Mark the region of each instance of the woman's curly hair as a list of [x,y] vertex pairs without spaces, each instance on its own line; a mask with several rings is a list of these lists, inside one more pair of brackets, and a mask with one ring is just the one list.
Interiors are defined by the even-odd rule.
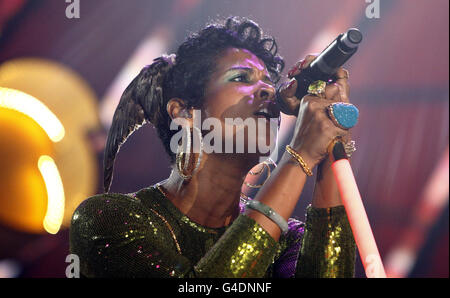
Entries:
[[205,92],[211,74],[215,71],[216,61],[228,48],[233,48],[247,49],[263,61],[274,82],[278,82],[284,67],[284,61],[278,54],[278,47],[273,37],[264,36],[262,30],[256,22],[245,18],[230,17],[224,22],[214,22],[197,33],[191,35],[180,45],[175,55],[158,57],[154,63],[143,68],[139,75],[133,80],[124,92],[117,107],[108,136],[104,162],[104,183],[105,191],[108,191],[112,179],[113,165],[116,154],[129,135],[146,122],[152,123],[156,130],[172,163],[175,161],[175,154],[170,147],[171,137],[178,131],[170,130],[170,118],[166,110],[167,103],[172,98],[182,98],[187,107],[202,108]]

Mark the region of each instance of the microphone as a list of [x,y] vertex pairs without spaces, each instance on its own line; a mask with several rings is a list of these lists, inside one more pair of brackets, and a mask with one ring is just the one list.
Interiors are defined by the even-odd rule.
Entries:
[[[295,96],[299,99],[303,98],[307,93],[308,88],[310,84],[318,80],[321,80],[327,82],[334,81],[336,72],[344,63],[350,59],[357,50],[359,44],[362,40],[362,33],[356,28],[349,28],[346,33],[342,33],[322,51],[319,55],[307,68],[302,70],[295,78],[298,84]],[[281,111],[289,115],[294,115],[289,111],[285,111],[283,102],[280,96],[277,96],[277,101],[281,109]]]
[[[386,277],[385,271],[362,201],[345,149],[341,141],[337,140],[329,145],[328,150],[332,160],[332,168],[343,204],[345,208],[354,237],[367,277]],[[357,28],[351,28],[345,33],[341,34],[323,51],[319,55],[307,68],[302,70],[295,78],[298,82],[297,89],[295,96],[299,99],[303,98],[307,93],[308,88],[310,84],[318,80],[329,82],[336,80],[335,76],[337,69],[343,65],[357,50],[359,44],[362,40],[362,34]],[[282,112],[284,107],[281,97],[277,94],[276,100],[279,105]],[[290,110],[287,114],[292,115]]]

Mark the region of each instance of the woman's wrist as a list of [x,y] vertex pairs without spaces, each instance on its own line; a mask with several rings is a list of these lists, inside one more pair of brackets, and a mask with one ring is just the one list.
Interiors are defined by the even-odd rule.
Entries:
[[[300,156],[302,161],[303,161],[305,166],[311,171],[313,170],[320,161],[315,158],[314,158],[304,150],[298,146],[295,146],[291,144],[290,147],[296,154]],[[289,159],[295,162],[302,168],[303,168],[301,164],[296,158],[293,154],[289,153],[286,149],[285,154],[287,154]]]
[[[336,196],[332,195],[328,197],[326,197],[323,195],[314,195],[311,204],[312,207],[317,208],[330,208],[340,206],[344,205],[343,204],[341,199],[340,199],[339,195]],[[314,192],[316,192],[316,188]]]
[[[292,214],[297,204],[307,178],[306,174],[298,163],[288,152],[284,152],[282,157],[276,168],[269,178],[257,194],[254,199],[270,207],[277,213],[287,221]],[[277,241],[281,234],[281,230],[279,226],[263,214],[254,210],[248,210],[244,213],[256,221]]]
[[316,208],[328,208],[342,205],[342,202],[331,166],[331,162],[329,158],[328,158],[319,164],[317,171],[317,175],[311,205]]

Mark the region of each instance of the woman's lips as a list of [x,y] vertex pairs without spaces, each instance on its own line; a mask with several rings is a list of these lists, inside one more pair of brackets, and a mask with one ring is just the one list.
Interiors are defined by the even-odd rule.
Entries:
[[272,115],[272,113],[270,113],[269,109],[265,108],[262,109],[254,113],[254,115],[258,116],[260,118],[264,118],[269,121],[274,118],[278,118],[278,115]]
[[254,114],[259,118],[264,118],[268,121],[270,121],[271,118],[269,114],[264,112],[255,112]]

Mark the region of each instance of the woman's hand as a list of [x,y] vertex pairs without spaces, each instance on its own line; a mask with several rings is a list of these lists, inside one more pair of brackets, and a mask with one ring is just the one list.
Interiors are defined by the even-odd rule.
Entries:
[[[337,82],[326,86],[325,93],[320,97],[312,95],[306,95],[300,100],[295,97],[297,82],[293,77],[309,65],[316,56],[308,55],[303,62],[299,62],[288,75],[292,79],[280,89],[280,95],[285,102],[297,115],[294,134],[290,144],[293,149],[300,154],[310,169],[312,169],[323,160],[328,154],[327,150],[330,143],[337,137],[348,137],[349,131],[336,127],[327,114],[327,107],[334,102],[348,102],[348,95],[349,89],[347,81],[348,73],[345,69],[340,68],[337,73]],[[272,208],[286,220],[290,217],[297,203],[307,178],[307,175],[298,175],[305,172],[294,162],[286,152],[268,181],[262,186],[255,199]],[[342,205],[331,168],[325,161],[321,166],[324,176],[316,185],[312,202],[312,207],[324,208]],[[277,241],[280,235],[280,228],[261,213],[249,210],[247,215],[257,221]]]
[[306,95],[300,100],[295,97],[297,82],[294,77],[304,69],[317,57],[309,54],[304,60],[299,62],[289,71],[288,77],[292,79],[281,88],[280,95],[288,107],[298,115],[292,140],[290,144],[302,157],[311,169],[322,161],[327,155],[327,150],[330,143],[337,137],[345,137],[349,134],[349,130],[344,130],[334,125],[328,115],[326,110],[328,106],[334,102],[348,102],[349,86],[347,81],[348,75],[347,70],[340,68],[335,76],[338,77],[335,83],[326,85],[325,92],[321,97],[313,95]]

